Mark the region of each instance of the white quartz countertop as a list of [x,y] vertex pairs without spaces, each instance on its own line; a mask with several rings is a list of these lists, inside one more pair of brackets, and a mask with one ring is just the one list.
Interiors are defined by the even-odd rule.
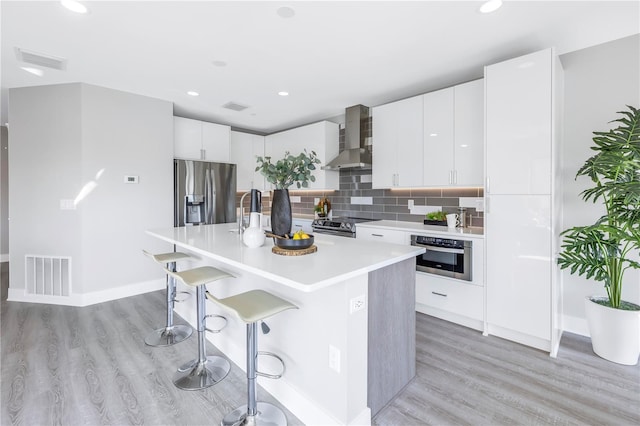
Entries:
[[343,281],[416,256],[425,252],[423,248],[379,242],[364,241],[337,236],[315,234],[314,244],[319,248],[316,253],[299,256],[283,256],[272,253],[273,241],[267,237],[264,246],[257,248],[248,248],[242,242],[235,224],[216,224],[147,230],[148,234],[201,255],[305,292],[312,292]]
[[403,231],[414,231],[426,234],[440,235],[452,238],[451,237],[484,238],[484,232],[483,228],[475,228],[470,227],[466,228],[456,228],[452,230],[446,227],[433,225],[426,225],[416,222],[384,220],[378,220],[380,221],[375,221],[360,223],[356,224],[356,230],[359,228],[370,228],[387,229]]

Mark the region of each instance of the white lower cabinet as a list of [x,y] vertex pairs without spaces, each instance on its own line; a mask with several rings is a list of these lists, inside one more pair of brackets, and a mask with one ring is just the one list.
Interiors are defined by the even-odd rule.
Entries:
[[454,322],[479,330],[483,330],[484,306],[484,287],[446,278],[442,278],[432,274],[416,272],[416,311]]
[[357,226],[356,233],[356,238],[369,241],[381,241],[398,244],[409,244],[409,236],[403,231],[375,228],[370,228]]
[[311,225],[313,220],[309,219],[293,218],[292,221],[292,225],[291,232],[294,233],[299,230],[301,230],[305,232],[305,233],[312,234],[313,230]]

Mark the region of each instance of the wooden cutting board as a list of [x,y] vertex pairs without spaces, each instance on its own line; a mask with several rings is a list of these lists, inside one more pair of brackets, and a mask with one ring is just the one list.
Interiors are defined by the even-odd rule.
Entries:
[[290,256],[300,256],[317,252],[317,246],[311,245],[310,247],[303,249],[296,249],[298,250],[281,248],[277,246],[272,246],[272,252],[279,255]]

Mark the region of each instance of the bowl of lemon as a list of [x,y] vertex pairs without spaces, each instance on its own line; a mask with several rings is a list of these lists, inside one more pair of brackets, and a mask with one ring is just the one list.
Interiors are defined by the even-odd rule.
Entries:
[[314,235],[305,233],[303,230],[299,230],[292,234],[288,234],[281,236],[274,237],[274,244],[279,247],[285,249],[295,250],[304,249],[310,247],[314,242]]

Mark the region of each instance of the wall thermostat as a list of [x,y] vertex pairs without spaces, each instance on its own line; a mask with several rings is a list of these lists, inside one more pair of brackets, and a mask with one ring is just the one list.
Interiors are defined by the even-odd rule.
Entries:
[[138,176],[130,175],[125,175],[124,178],[124,183],[129,184],[136,184],[140,181],[139,180]]

